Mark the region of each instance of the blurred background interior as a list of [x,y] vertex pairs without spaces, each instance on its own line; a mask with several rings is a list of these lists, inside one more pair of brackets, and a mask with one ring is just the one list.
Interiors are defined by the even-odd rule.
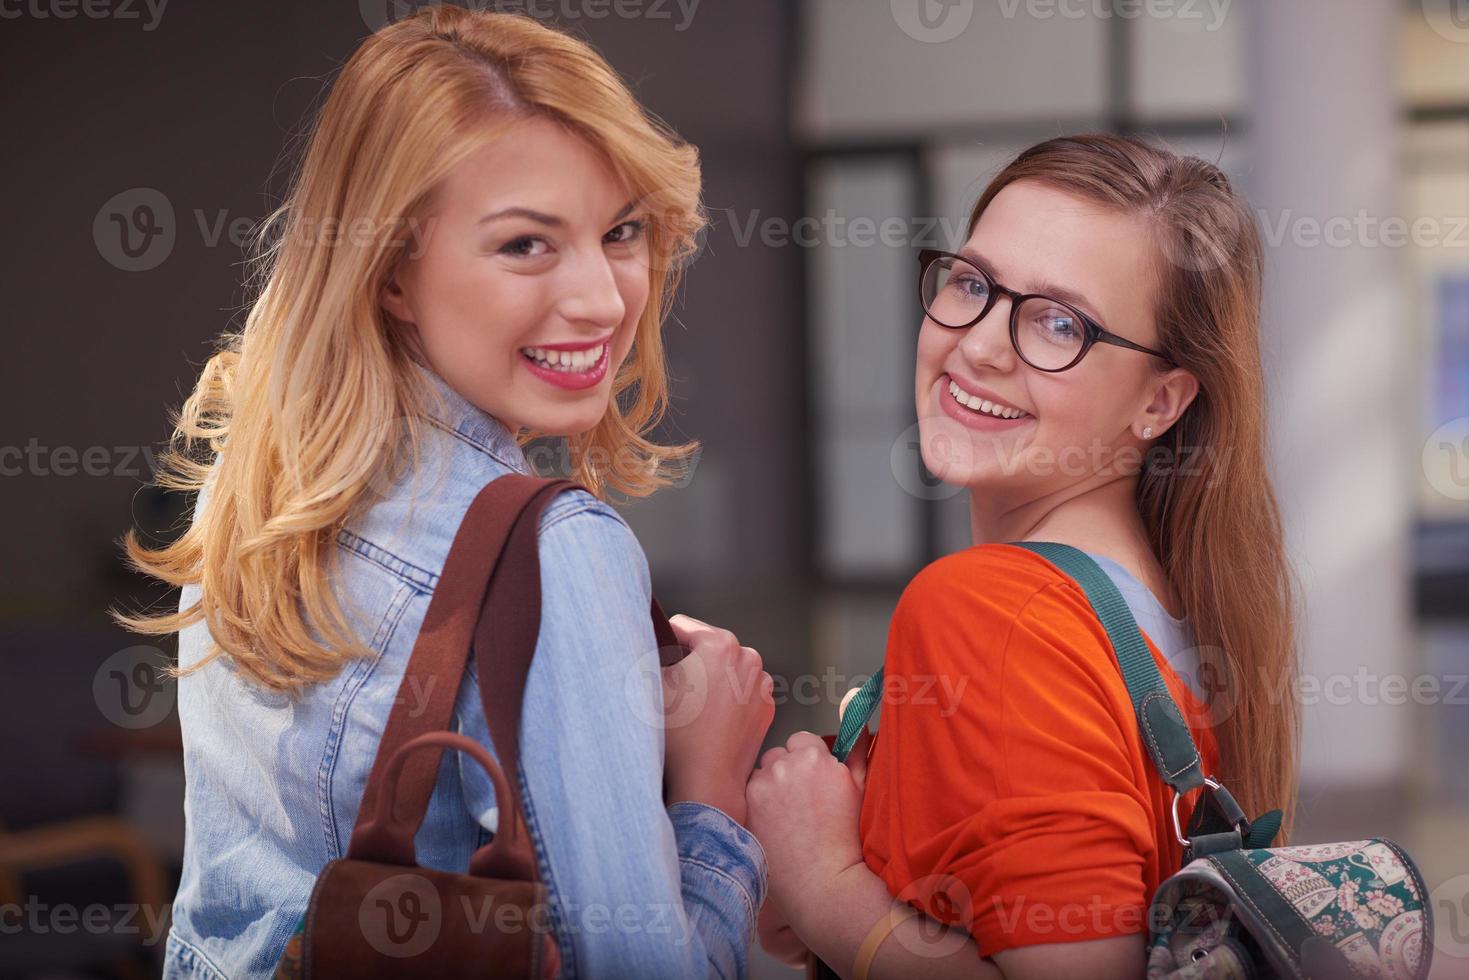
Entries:
[[[704,443],[688,484],[623,508],[646,546],[665,605],[732,628],[791,684],[771,735],[836,728],[832,699],[880,664],[888,617],[906,580],[932,558],[968,546],[965,496],[919,472],[912,427],[915,247],[954,248],[985,179],[1020,148],[1054,134],[1099,129],[1147,134],[1222,164],[1258,209],[1267,249],[1266,357],[1278,488],[1305,597],[1306,724],[1300,842],[1389,835],[1407,846],[1441,896],[1439,977],[1468,974],[1469,911],[1469,743],[1469,15],[1465,0],[717,0],[608,4],[591,0],[496,3],[554,21],[593,41],[650,107],[701,148],[711,228],[666,331],[676,398],[669,432]],[[8,680],[0,686],[0,903],[37,905],[43,928],[0,929],[0,977],[150,976],[165,927],[119,909],[167,903],[180,865],[183,775],[169,691],[146,683],[170,645],[121,633],[103,614],[109,604],[171,601],[122,567],[114,540],[132,523],[164,534],[187,504],[147,486],[153,456],[217,334],[241,321],[241,230],[264,216],[283,190],[292,139],[332,73],[367,32],[410,8],[388,0],[301,4],[100,4],[92,11],[56,0],[6,6],[0,34],[9,244],[4,269],[6,331],[0,628]],[[760,975],[792,976],[762,959]]]

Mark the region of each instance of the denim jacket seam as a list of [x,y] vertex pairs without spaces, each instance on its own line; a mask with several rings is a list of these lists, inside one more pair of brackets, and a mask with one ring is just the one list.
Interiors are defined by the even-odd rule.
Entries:
[[381,568],[421,592],[432,592],[436,586],[439,576],[433,572],[415,565],[348,529],[344,528],[338,532],[337,540],[340,545],[356,556]]
[[505,458],[495,445],[478,440],[446,420],[431,415],[426,418],[430,424],[474,449],[493,459],[513,472],[526,473],[526,465],[523,460],[518,463]]
[[679,860],[681,865],[689,865],[703,869],[730,882],[739,894],[750,922],[754,921],[757,914],[757,908],[754,898],[750,893],[745,884],[725,869],[697,858],[680,855]]
[[318,775],[319,808],[329,859],[342,856],[341,841],[336,831],[335,806],[332,790],[332,782],[343,739],[343,725],[353,701],[380,662],[387,646],[396,634],[403,615],[417,591],[407,582],[401,583],[385,612],[373,645],[376,656],[359,661],[358,673],[346,683],[334,706],[327,742]]
[[578,501],[555,511],[548,510],[545,521],[539,529],[542,534],[571,517],[586,513],[590,513],[610,519],[620,523],[624,523],[621,517],[603,502],[595,499]]
[[190,969],[198,968],[207,972],[213,980],[228,980],[227,976],[200,948],[179,936],[174,930],[170,930],[167,943],[176,945],[174,956],[178,961],[187,961]]
[[[526,829],[531,841],[541,875],[542,883],[546,889],[554,929],[558,925],[565,929],[565,912],[559,899],[559,893],[549,861],[549,856],[543,845],[534,806],[531,800],[529,788],[523,769],[519,768],[517,774],[520,793],[521,809],[526,822]],[[562,955],[561,971],[557,976],[563,980],[573,980],[577,975],[575,956],[575,944],[569,941],[565,943]],[[500,807],[498,799],[495,806]]]

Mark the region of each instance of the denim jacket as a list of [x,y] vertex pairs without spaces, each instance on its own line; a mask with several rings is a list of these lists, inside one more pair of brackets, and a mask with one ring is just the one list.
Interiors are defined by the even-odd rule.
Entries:
[[[421,371],[448,406],[426,428],[419,464],[339,533],[336,588],[349,607],[359,638],[372,652],[294,701],[253,685],[221,657],[177,684],[186,776],[184,863],[166,948],[165,978],[267,978],[306,907],[317,873],[346,850],[378,743],[456,529],[471,500],[486,483],[508,472],[530,472],[513,435],[426,370]],[[541,633],[524,696],[520,785],[562,957],[562,977],[745,977],[755,916],[765,892],[765,856],[755,838],[716,807],[686,802],[666,807],[662,799],[663,723],[656,643],[648,614],[651,592],[648,563],[629,527],[612,508],[581,490],[558,495],[542,515],[539,531],[543,601]],[[462,872],[496,825],[494,792],[482,769],[464,753],[445,751],[432,800],[415,842],[420,865]],[[486,727],[473,658],[457,689],[453,726],[495,751]],[[184,667],[203,658],[209,645],[207,627],[202,622],[180,631],[179,660]],[[185,608],[199,598],[192,586],[180,596]]]

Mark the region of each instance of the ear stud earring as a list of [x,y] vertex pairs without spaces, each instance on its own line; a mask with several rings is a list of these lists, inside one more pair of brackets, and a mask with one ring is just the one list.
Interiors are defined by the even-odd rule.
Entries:
[[1142,436],[1145,440],[1152,437],[1153,430],[1151,426],[1145,426],[1142,431]]

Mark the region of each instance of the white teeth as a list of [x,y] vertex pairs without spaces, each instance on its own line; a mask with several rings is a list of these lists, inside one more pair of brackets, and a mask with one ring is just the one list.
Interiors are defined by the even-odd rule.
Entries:
[[593,368],[600,363],[606,351],[606,343],[593,348],[579,351],[563,351],[532,347],[523,348],[522,353],[533,360],[542,367],[565,372],[582,372]]
[[974,396],[963,390],[952,378],[949,384],[949,391],[957,402],[972,410],[1000,418],[1009,419],[1017,418],[1027,414],[1021,410]]

